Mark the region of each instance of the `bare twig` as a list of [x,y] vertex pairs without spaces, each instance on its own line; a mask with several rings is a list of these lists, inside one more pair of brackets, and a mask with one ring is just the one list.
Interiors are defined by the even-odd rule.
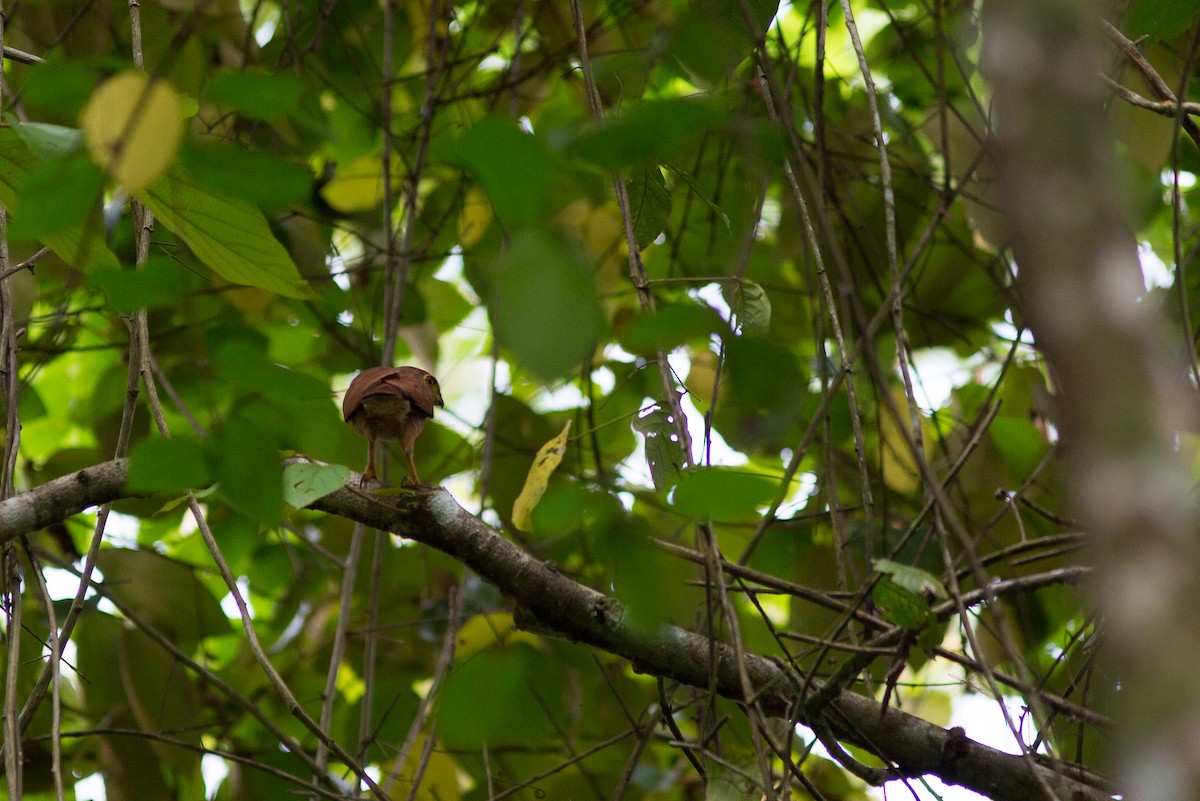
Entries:
[[[636,291],[639,303],[644,310],[653,312],[655,305],[654,296],[649,285],[634,231],[627,189],[620,175],[614,174],[612,178],[614,192],[622,219],[627,247],[630,279]],[[659,346],[656,359],[663,385],[663,400],[669,409],[683,459],[684,466],[692,465],[693,460],[690,435],[673,374],[670,368],[665,351]],[[580,65],[584,79],[589,108],[594,120],[603,121],[604,111],[597,87],[587,46],[587,33],[579,0],[570,1],[580,59]]]
[[32,255],[21,262],[7,269],[0,272],[0,280],[3,280],[24,270],[28,269],[32,270],[40,259],[51,252],[50,247],[44,246]]
[[[1121,51],[1139,72],[1159,101],[1168,103],[1176,110],[1170,115],[1178,118],[1184,130],[1195,143],[1200,147],[1200,125],[1185,114],[1194,112],[1182,108],[1173,90],[1144,56],[1135,42],[1131,41],[1114,26],[1106,20],[1102,20],[1102,29],[1109,39],[1114,42]],[[1129,100],[1122,91],[1122,97]]]

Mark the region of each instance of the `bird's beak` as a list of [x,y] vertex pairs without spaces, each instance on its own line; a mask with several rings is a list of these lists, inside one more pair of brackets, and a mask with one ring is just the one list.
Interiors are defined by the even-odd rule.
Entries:
[[434,400],[435,405],[439,407],[444,407],[444,403],[441,394],[439,393]]

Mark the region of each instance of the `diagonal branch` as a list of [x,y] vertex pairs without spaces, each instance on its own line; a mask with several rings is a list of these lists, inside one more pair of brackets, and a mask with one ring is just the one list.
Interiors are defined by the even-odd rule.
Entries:
[[[895,768],[879,775],[887,779],[933,774],[946,783],[961,785],[999,801],[1033,801],[1053,798],[1098,801],[1112,797],[1107,792],[1076,780],[1041,761],[1008,754],[970,740],[960,727],[948,730],[855,693],[841,691],[825,706],[821,721],[806,721],[800,694],[804,678],[762,656],[747,654],[740,665],[733,648],[676,626],[643,627],[631,621],[617,601],[562,574],[552,563],[539,561],[465,510],[444,490],[405,493],[385,502],[345,487],[315,502],[312,508],[404,536],[453,556],[492,583],[517,605],[518,619],[573,641],[589,644],[630,660],[638,671],[699,687],[709,686],[710,669],[715,669],[717,692],[738,702],[746,698],[741,677],[747,677],[765,713],[820,727],[841,741],[867,749]],[[114,460],[65,476],[0,503],[0,544],[75,514],[91,506],[130,496],[124,488],[128,460]],[[359,478],[355,473],[347,486],[357,487]]]

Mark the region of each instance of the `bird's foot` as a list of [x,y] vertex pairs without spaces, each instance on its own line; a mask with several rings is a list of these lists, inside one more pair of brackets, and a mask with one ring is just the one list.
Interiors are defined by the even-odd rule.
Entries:
[[438,486],[434,485],[414,479],[410,476],[404,476],[401,481],[401,486],[408,489],[430,491],[438,488]]

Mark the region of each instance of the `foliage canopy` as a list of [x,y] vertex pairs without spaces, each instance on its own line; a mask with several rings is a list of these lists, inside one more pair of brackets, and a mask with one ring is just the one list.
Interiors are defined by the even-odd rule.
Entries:
[[[1014,698],[1025,713],[1009,722],[1024,748],[1090,771],[1105,771],[1118,677],[1096,663],[1096,607],[1075,584],[1088,573],[1060,450],[1055,380],[1030,332],[989,141],[991,87],[978,66],[989,32],[985,5],[959,0],[846,0],[840,3],[579,0],[258,2],[166,0],[130,5],[72,0],[6,6],[0,201],[8,216],[0,265],[7,422],[4,498],[128,454],[128,477],[115,505],[64,518],[7,550],[9,586],[7,710],[30,703],[21,744],[25,798],[53,798],[56,759],[64,782],[100,775],[108,800],[206,797],[236,801],[304,793],[448,801],[501,798],[865,798],[887,749],[839,746],[816,706],[795,711],[799,729],[716,687],[690,686],[594,646],[570,626],[533,620],[462,560],[309,506],[345,485],[366,446],[340,418],[337,401],[354,371],[379,363],[417,363],[438,374],[447,402],[416,445],[421,474],[557,573],[613,597],[637,633],[671,623],[945,728],[962,693]],[[1199,296],[1181,268],[1198,242],[1188,208],[1200,160],[1152,79],[1195,96],[1192,5],[1135,0],[1110,13],[1112,154],[1127,198],[1124,220],[1146,263],[1170,265],[1141,296],[1188,342]],[[74,630],[47,697],[36,687],[65,621]],[[366,493],[374,502],[406,508],[424,495]],[[928,769],[892,760],[915,788]],[[79,569],[99,582],[75,598]],[[561,460],[532,470],[546,444]]]

